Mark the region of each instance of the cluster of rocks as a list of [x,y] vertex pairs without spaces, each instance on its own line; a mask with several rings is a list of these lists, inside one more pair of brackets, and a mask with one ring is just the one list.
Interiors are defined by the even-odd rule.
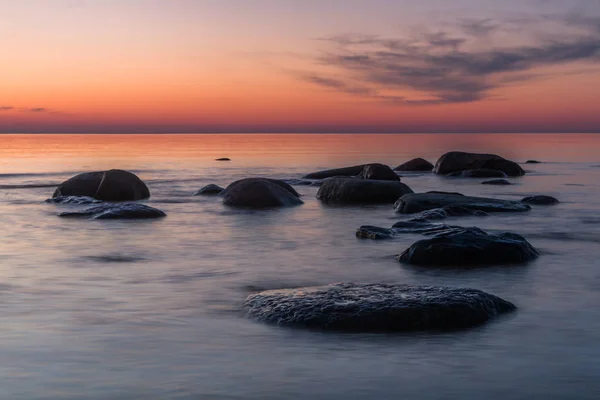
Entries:
[[[434,165],[421,158],[411,160],[393,169],[386,165],[373,163],[314,172],[292,182],[299,185],[319,185],[317,199],[328,204],[392,204],[396,213],[415,214],[411,219],[399,222],[390,228],[361,226],[356,233],[356,237],[376,240],[388,239],[407,234],[421,234],[429,237],[418,241],[396,257],[401,263],[423,266],[470,266],[525,263],[538,257],[538,252],[526,239],[515,233],[492,234],[475,227],[464,227],[436,222],[451,217],[483,217],[493,213],[530,211],[531,205],[555,204],[559,201],[548,196],[531,196],[519,201],[467,196],[457,193],[438,192],[416,193],[402,181],[397,172],[430,172],[447,176],[478,178],[499,178],[482,183],[496,185],[511,184],[504,178],[521,176],[526,173],[517,163],[492,154],[452,152],[443,155]],[[459,329],[480,324],[499,314],[515,310],[514,304],[480,290],[425,286],[341,283],[327,286],[262,292],[249,296],[244,304],[249,316],[257,320],[278,325],[316,329],[365,332]],[[138,202],[150,198],[150,192],[146,184],[133,173],[120,169],[80,174],[59,185],[49,202],[63,204],[93,204],[91,208],[60,213],[60,217],[86,217],[92,219],[160,218],[167,215],[162,211]],[[303,205],[300,194],[286,181],[267,178],[246,178],[234,182],[225,188],[212,184],[204,187],[193,194],[200,196],[218,196],[225,206],[253,209],[265,209]]]

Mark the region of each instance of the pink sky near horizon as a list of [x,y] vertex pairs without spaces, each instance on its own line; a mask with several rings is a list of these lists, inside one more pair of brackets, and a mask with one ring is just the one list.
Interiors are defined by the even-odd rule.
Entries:
[[[594,48],[583,58],[572,50],[537,58],[516,73],[510,65],[498,73],[485,71],[475,82],[484,89],[463,89],[464,77],[449,89],[437,89],[434,74],[415,83],[387,75],[391,70],[402,76],[405,65],[391,64],[385,58],[377,67],[385,68],[385,74],[362,67],[323,60],[330,55],[342,54],[336,60],[364,51],[378,56],[381,48],[344,47],[339,43],[319,39],[348,35],[403,39],[416,33],[428,35],[446,31],[446,25],[469,18],[518,23],[517,16],[568,15],[600,15],[596,4],[582,1],[566,9],[555,1],[506,1],[500,5],[490,0],[424,1],[355,0],[326,2],[258,0],[252,3],[239,0],[165,1],[26,0],[0,3],[0,15],[9,16],[0,27],[0,132],[341,132],[346,131],[427,132],[600,132],[600,27],[575,33],[569,25],[553,32],[552,40],[563,40],[568,44],[581,37]],[[525,48],[531,54],[551,39],[529,36],[538,42],[529,42],[518,31],[500,30],[488,42],[473,35],[462,48],[434,47],[424,60],[442,53],[463,57],[470,62],[470,54],[494,49]],[[444,98],[434,104],[413,104],[381,100],[387,96],[414,99]],[[450,80],[454,79],[453,65],[433,64]],[[473,99],[456,101],[444,99],[448,92],[469,96],[473,90]],[[479,68],[476,61],[469,68]]]

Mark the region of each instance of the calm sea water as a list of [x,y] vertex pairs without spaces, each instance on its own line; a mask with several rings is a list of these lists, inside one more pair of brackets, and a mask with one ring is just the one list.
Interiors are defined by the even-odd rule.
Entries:
[[[3,223],[0,244],[0,398],[5,399],[487,399],[600,399],[600,135],[561,135],[27,135],[0,135],[0,219]],[[454,149],[497,153],[518,161],[537,158],[545,163],[525,166],[528,174],[507,187],[484,186],[477,180],[446,179],[428,174],[406,174],[402,180],[416,191],[443,190],[510,199],[543,193],[561,199],[561,205],[534,208],[531,212],[452,221],[452,223],[520,233],[542,252],[540,259],[528,265],[464,270],[428,269],[401,266],[393,257],[421,237],[412,234],[395,241],[377,242],[357,240],[353,233],[362,224],[390,227],[399,218],[389,206],[359,207],[325,207],[315,199],[317,187],[297,187],[306,204],[290,209],[251,212],[225,208],[217,198],[195,197],[191,194],[207,183],[225,185],[239,178],[254,176],[292,178],[323,168],[378,161],[394,166],[419,155],[434,162],[441,153]],[[247,295],[258,290],[325,284],[342,281],[442,285],[479,288],[516,303],[518,312],[473,330],[444,334],[418,333],[385,335],[337,334],[300,331],[262,325],[246,319],[240,306]],[[148,183],[153,196],[147,203],[168,212],[168,218],[152,221],[96,221],[59,219],[55,214],[72,206],[45,204],[55,185],[78,172],[121,167],[135,172]],[[232,157],[229,163],[214,162],[217,157]]]

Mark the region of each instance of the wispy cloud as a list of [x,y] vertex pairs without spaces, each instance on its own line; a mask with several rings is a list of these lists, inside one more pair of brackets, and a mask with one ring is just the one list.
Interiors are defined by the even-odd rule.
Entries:
[[[433,32],[419,32],[402,38],[388,38],[375,35],[357,34],[340,35],[318,39],[329,44],[330,49],[316,59],[320,67],[334,68],[335,72],[330,75],[323,73],[304,73],[301,78],[332,90],[399,104],[420,105],[475,102],[491,97],[494,89],[535,78],[539,68],[583,61],[593,63],[600,63],[600,18],[571,15],[566,17],[556,17],[522,18],[509,21],[498,21],[490,19],[463,19],[453,24],[446,29]],[[498,40],[497,36],[505,36],[511,32],[519,32],[518,40]],[[552,29],[537,29],[553,23]]]
[[9,111],[14,109],[14,107],[10,106],[0,106],[0,111]]
[[15,111],[20,112],[41,113],[48,113],[55,112],[47,108],[41,107],[22,108],[18,108],[13,106],[0,106],[0,111]]

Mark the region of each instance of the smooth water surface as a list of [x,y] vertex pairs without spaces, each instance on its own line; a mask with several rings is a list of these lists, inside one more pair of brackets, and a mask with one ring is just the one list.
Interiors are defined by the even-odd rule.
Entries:
[[[408,399],[600,399],[600,135],[443,135],[0,135],[0,219],[3,225],[0,247],[0,399]],[[529,265],[463,269],[414,268],[401,265],[393,258],[421,236],[411,234],[394,241],[377,242],[355,239],[354,232],[361,224],[388,227],[405,216],[394,214],[391,206],[349,207],[324,206],[315,199],[317,186],[296,186],[306,204],[291,209],[252,211],[225,208],[216,197],[191,196],[208,182],[224,185],[249,175],[291,179],[322,168],[378,161],[394,166],[417,156],[433,161],[448,150],[494,152],[520,162],[535,158],[545,163],[524,165],[528,175],[511,179],[515,186],[481,186],[482,179],[450,179],[426,173],[404,174],[402,180],[416,191],[441,190],[511,199],[537,194],[555,195],[562,203],[551,207],[534,206],[532,212],[456,219],[450,223],[523,234],[540,251],[541,257]],[[340,281],[458,286],[485,290],[515,303],[520,310],[476,329],[453,333],[422,333],[375,335],[321,333],[265,326],[246,319],[241,305],[247,295],[260,290],[326,284]],[[148,183],[153,197],[146,203],[166,211],[168,218],[150,221],[99,221],[60,219],[55,214],[82,206],[45,204],[57,184],[78,172],[113,168],[132,170]],[[231,157],[231,162],[214,162],[217,157]]]

